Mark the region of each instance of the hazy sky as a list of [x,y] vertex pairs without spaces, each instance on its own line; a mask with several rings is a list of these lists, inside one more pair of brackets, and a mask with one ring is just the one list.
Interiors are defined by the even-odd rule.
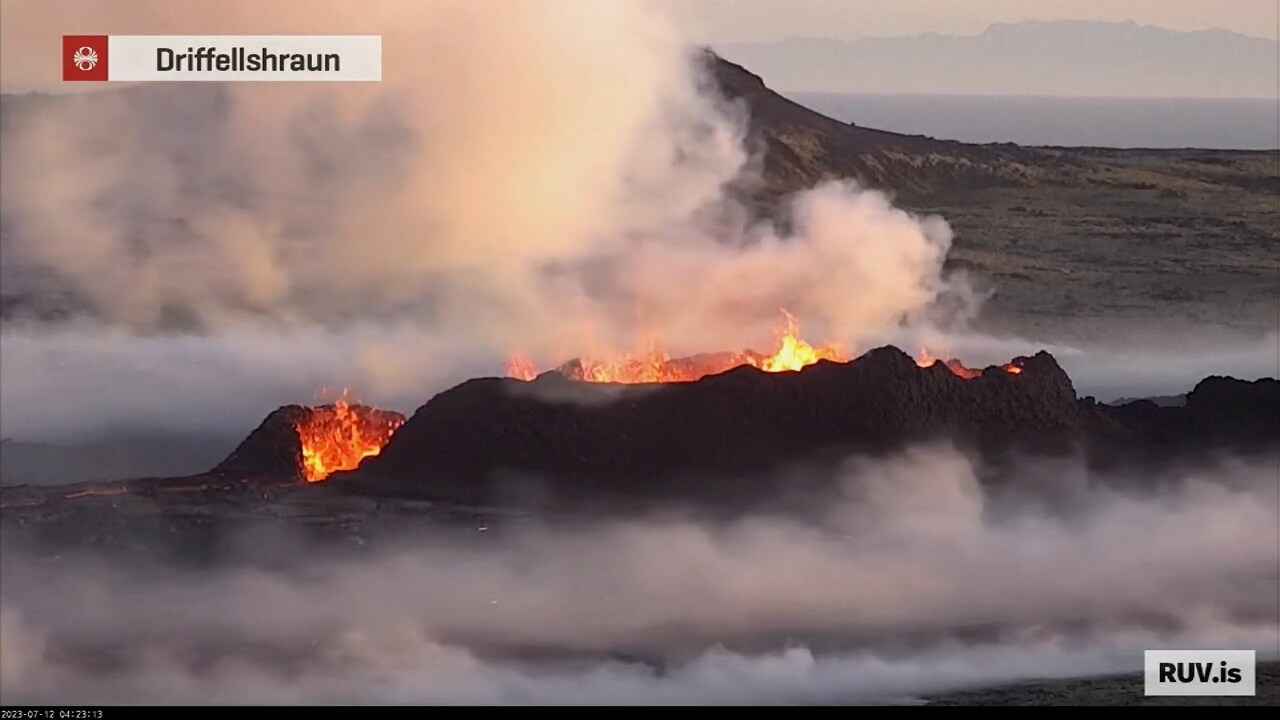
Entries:
[[[1280,38],[1278,0],[926,0],[644,0],[671,12],[689,40],[712,44],[780,39],[792,35],[840,38],[905,35],[933,32],[943,34],[977,34],[993,23],[1032,20],[1063,20],[1134,21],[1183,31],[1219,27],[1258,37]],[[287,32],[334,32],[304,1],[274,0],[264,4],[249,2],[218,2],[219,18],[181,3],[159,3],[147,0],[0,0],[0,88],[7,92],[49,87],[68,90],[58,82],[59,64],[49,61],[48,52],[57,50],[60,33],[154,33],[193,34]],[[354,1],[332,0],[326,3],[346,11],[343,27],[353,32],[388,32]],[[499,14],[508,0],[481,0]],[[248,12],[249,8],[269,8],[272,13]],[[147,22],[136,21],[142,9]]]
[[687,25],[687,31],[701,41],[716,43],[779,39],[790,34],[844,39],[868,36],[903,35],[931,32],[946,34],[977,34],[992,23],[1031,20],[1064,20],[1133,21],[1185,31],[1218,27],[1258,37],[1277,38],[1278,0],[830,0],[654,0],[670,7]]

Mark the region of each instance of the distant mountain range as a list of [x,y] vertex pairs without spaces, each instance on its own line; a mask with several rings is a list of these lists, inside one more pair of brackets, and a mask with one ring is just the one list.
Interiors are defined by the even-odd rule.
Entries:
[[718,44],[714,49],[725,58],[753,69],[773,87],[785,92],[964,94],[1006,95],[1011,94],[1147,97],[1277,97],[1279,42],[1219,29],[1185,32],[1127,22],[1057,21],[991,25],[980,35],[952,36],[934,34],[849,40],[796,37],[765,43]]

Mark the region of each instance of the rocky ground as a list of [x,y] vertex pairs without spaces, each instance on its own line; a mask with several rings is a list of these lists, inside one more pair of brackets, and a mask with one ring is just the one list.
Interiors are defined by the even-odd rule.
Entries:
[[917,208],[947,217],[956,234],[949,265],[969,273],[980,287],[994,291],[979,320],[984,329],[1068,343],[1140,343],[1152,347],[1191,332],[1200,337],[1215,331],[1224,337],[1259,335],[1280,328],[1280,228],[1275,190],[1248,187],[1248,177],[1276,171],[1276,159],[1228,152],[1190,151],[1181,154],[1075,150],[1070,153],[1088,159],[1099,182],[1075,187],[1007,187],[948,192],[917,199]]

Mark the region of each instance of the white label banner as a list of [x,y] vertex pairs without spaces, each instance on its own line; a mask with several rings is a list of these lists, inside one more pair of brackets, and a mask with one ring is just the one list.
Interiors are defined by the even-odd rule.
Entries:
[[381,81],[381,36],[295,35],[263,36],[188,36],[112,35],[108,38],[109,81]]
[[1255,650],[1147,650],[1144,654],[1144,695],[1221,696],[1255,696],[1255,674],[1256,654]]

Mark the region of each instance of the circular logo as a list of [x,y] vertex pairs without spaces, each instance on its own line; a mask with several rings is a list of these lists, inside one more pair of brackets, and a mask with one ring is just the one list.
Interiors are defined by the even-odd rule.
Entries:
[[73,62],[79,70],[87,72],[93,69],[98,62],[98,55],[94,49],[87,46],[78,49],[73,55]]

